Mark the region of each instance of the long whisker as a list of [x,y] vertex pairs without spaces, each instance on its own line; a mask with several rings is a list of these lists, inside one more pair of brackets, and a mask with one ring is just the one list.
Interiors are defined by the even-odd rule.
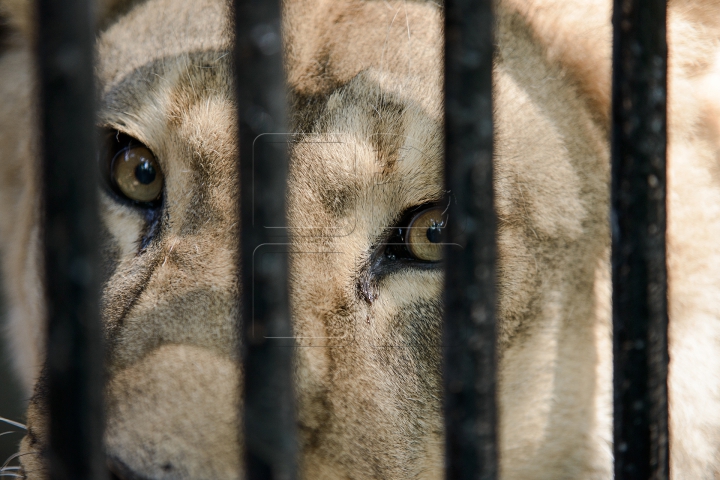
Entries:
[[24,430],[26,431],[27,429],[26,425],[23,424],[0,416],[0,421]]
[[7,467],[4,469],[0,470],[0,476],[19,476],[24,479],[24,475],[22,471],[20,473],[21,467]]
[[18,458],[22,456],[33,454],[37,454],[40,452],[27,452],[25,453],[17,453],[10,456],[3,465],[4,466],[0,467],[0,472],[4,471],[10,462],[16,458]]
[[0,476],[14,477],[21,478],[25,478],[25,475],[19,472],[15,471],[7,471],[11,469],[16,470],[20,470],[20,467],[9,467],[3,470],[0,470]]

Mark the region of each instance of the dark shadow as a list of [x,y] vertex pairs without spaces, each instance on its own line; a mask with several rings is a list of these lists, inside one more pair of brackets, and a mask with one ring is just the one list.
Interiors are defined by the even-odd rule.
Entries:
[[[25,403],[19,382],[11,367],[10,354],[6,338],[2,337],[0,341],[0,417],[24,423]],[[19,443],[23,436],[24,431],[0,421],[0,434],[7,432],[14,432],[0,436],[0,466],[5,463],[6,459],[17,452]],[[4,319],[6,315],[4,302],[0,298],[0,318]]]

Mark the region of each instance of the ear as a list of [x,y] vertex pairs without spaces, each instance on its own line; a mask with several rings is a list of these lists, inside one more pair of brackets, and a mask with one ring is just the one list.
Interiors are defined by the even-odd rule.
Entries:
[[[35,1],[31,0],[0,0],[0,29],[5,22],[12,29],[19,32],[27,39],[31,39],[34,31]],[[96,26],[97,30],[102,31],[110,25],[119,17],[123,15],[136,5],[142,3],[147,0],[98,0],[92,3],[96,13]]]

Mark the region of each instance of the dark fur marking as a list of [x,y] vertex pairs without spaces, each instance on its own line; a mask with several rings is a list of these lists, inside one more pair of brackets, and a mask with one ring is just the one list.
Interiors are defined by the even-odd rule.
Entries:
[[[314,406],[316,412],[320,412],[320,418],[317,422],[323,427],[319,428],[311,427],[300,421],[298,425],[304,438],[303,443],[307,452],[318,450],[322,445],[322,438],[324,433],[332,429],[332,405],[328,398],[329,389],[323,389],[310,399],[310,403]],[[331,365],[335,364],[331,359]]]
[[290,110],[291,113],[289,122],[291,127],[291,132],[300,134],[312,132],[316,129],[316,125],[326,108],[327,104],[327,94],[304,94],[297,91],[291,91],[289,96]]
[[333,338],[332,342],[337,342],[337,344],[331,344],[328,346],[342,346],[346,345],[348,333],[354,334],[356,311],[353,307],[352,296],[348,297],[347,293],[342,289],[338,288],[335,295],[331,298],[338,298],[333,308],[322,312],[321,316],[321,320],[326,329],[327,335]]
[[146,227],[143,232],[139,246],[138,254],[144,252],[151,243],[160,233],[160,228],[163,219],[166,223],[168,218],[164,203],[165,203],[163,198],[163,203],[159,208],[146,211],[145,214]]
[[0,13],[0,54],[6,49],[8,48],[9,44],[9,38],[11,34],[11,29],[7,18]]
[[353,182],[347,185],[339,185],[329,180],[327,183],[323,182],[326,188],[317,190],[317,193],[323,206],[327,212],[331,213],[334,217],[339,218],[345,216],[355,205],[359,194],[359,190]]
[[[295,131],[311,134],[334,133],[328,131],[332,118],[343,109],[328,110],[327,99],[333,94],[339,96],[343,105],[352,104],[364,106],[366,114],[372,126],[369,140],[375,152],[376,160],[381,167],[381,175],[387,175],[393,171],[400,156],[401,148],[405,142],[403,117],[406,109],[402,102],[389,98],[373,98],[358,94],[350,83],[322,95],[304,95],[297,92],[291,93],[292,115],[291,123]],[[325,210],[336,218],[348,215],[355,204],[359,193],[362,189],[359,180],[349,177],[332,176],[323,168],[318,168],[315,177],[317,182],[309,186],[320,200]]]
[[[144,269],[139,275],[139,280],[134,282],[131,288],[127,291],[119,298],[116,296],[110,299],[103,295],[102,303],[103,323],[106,328],[106,356],[109,356],[112,351],[125,319],[129,313],[139,300],[143,292],[149,284],[151,278],[159,264],[162,257],[161,255],[155,255],[148,264],[143,265]],[[118,314],[112,315],[113,311],[117,310],[117,304],[125,300]]]
[[[439,436],[441,432],[437,430],[428,431],[428,426],[433,424],[433,418],[440,418],[440,414],[436,410],[439,406],[430,399],[441,397],[441,340],[442,310],[440,299],[428,301],[418,302],[402,307],[401,312],[390,319],[388,345],[378,349],[378,353],[384,358],[393,373],[394,377],[407,384],[409,388],[418,390],[411,396],[416,399],[411,402],[402,402],[398,405],[406,422],[407,427],[413,431],[410,437],[419,439],[431,433]],[[419,444],[415,455],[419,458],[424,454]]]
[[417,371],[418,374],[429,373],[440,375],[440,342],[442,318],[442,308],[440,298],[432,301],[419,302],[403,307],[402,312],[390,319],[390,341],[394,343],[387,346],[408,346],[410,354],[413,358],[415,364],[423,367]]
[[370,139],[376,154],[376,160],[382,167],[382,174],[386,175],[390,173],[394,170],[400,155],[400,150],[405,142],[404,132],[405,128],[403,117],[406,108],[402,103],[394,101],[390,99],[379,97],[376,104],[369,106],[368,114],[372,120],[372,135]]

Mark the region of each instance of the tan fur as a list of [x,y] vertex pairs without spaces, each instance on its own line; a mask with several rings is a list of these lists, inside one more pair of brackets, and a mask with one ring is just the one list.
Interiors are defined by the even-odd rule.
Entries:
[[[296,349],[296,385],[303,479],[441,477],[443,436],[440,395],[439,346],[441,271],[409,267],[380,275],[370,265],[389,231],[407,208],[442,200],[442,9],[434,2],[334,0],[287,0],[283,24],[293,132],[288,193],[288,221],[292,237],[290,279]],[[147,478],[238,478],[241,468],[236,408],[241,377],[236,361],[237,341],[233,324],[237,314],[236,257],[237,226],[233,87],[231,81],[229,7],[223,0],[107,2],[99,8],[98,61],[101,124],[137,138],[153,150],[165,174],[165,205],[153,231],[143,213],[103,192],[101,204],[107,258],[112,271],[102,299],[109,350],[106,441],[109,466],[121,477],[131,472]],[[611,5],[609,1],[502,0],[497,3],[497,61],[495,66],[496,194],[499,219],[500,459],[503,479],[612,479],[612,385],[608,216]],[[677,480],[720,477],[720,165],[720,3],[714,0],[674,0],[669,17],[670,64],[669,231],[672,476]],[[42,367],[43,315],[38,278],[36,147],[30,44],[32,20],[27,1],[0,0],[0,9],[14,29],[0,54],[0,245],[4,282],[9,305],[8,330],[18,371],[30,393]],[[39,393],[30,403],[22,463],[28,478],[43,478],[44,400]]]

